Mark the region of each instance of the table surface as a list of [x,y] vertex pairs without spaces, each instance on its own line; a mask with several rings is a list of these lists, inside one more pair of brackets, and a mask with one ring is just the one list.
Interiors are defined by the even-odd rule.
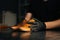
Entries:
[[4,32],[6,31],[0,33],[0,40],[60,40],[60,32],[58,31],[46,31],[34,32],[20,32],[14,31],[16,32]]

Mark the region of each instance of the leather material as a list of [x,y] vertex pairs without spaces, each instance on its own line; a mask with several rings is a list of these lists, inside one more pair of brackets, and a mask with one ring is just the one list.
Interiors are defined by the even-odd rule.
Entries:
[[45,31],[46,27],[45,23],[38,20],[34,18],[36,21],[37,22],[31,23],[34,25],[30,26],[32,32],[33,31]]

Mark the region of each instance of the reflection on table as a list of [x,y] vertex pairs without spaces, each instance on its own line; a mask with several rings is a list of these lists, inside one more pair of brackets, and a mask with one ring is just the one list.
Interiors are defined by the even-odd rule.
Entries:
[[46,31],[46,40],[60,40],[60,32],[58,31]]
[[5,33],[7,32],[3,33],[5,32],[0,33],[1,36],[0,37],[1,40],[43,40],[45,37],[45,32],[44,31],[38,32],[19,32],[15,31],[17,32],[13,32]]
[[5,31],[1,32],[0,33],[0,40],[60,40],[60,32],[58,31],[46,31],[34,32],[20,32],[16,31],[12,32],[14,31],[6,32],[8,31],[4,32]]

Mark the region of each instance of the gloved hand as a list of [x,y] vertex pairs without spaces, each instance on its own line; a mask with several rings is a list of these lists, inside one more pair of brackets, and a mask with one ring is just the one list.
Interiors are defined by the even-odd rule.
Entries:
[[39,21],[39,22],[30,23],[33,25],[31,27],[30,25],[31,31],[45,31],[46,26],[45,25],[43,22]]

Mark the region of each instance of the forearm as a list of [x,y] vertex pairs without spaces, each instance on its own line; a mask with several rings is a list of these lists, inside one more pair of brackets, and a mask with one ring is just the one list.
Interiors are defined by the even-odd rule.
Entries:
[[46,29],[51,29],[52,28],[59,27],[60,25],[60,19],[57,20],[49,22],[45,22],[46,26]]

